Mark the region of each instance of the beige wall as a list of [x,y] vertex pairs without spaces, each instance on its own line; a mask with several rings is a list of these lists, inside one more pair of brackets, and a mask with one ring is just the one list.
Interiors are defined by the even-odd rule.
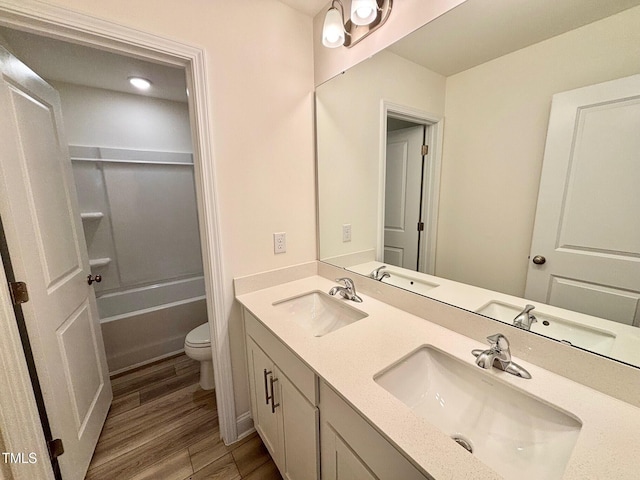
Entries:
[[395,0],[392,13],[383,27],[351,48],[337,48],[333,49],[325,48],[321,42],[321,33],[325,15],[329,5],[316,15],[313,22],[314,66],[315,86],[319,85],[352,66],[364,60],[432,20],[465,1],[466,0]]
[[446,118],[440,204],[441,215],[438,232],[436,275],[519,296],[523,296],[550,106],[552,94],[630,75],[640,72],[640,6],[494,60],[447,78],[445,118]]
[[[230,311],[229,325],[237,416],[247,412],[249,407],[240,311],[232,302],[232,281],[234,277],[313,260],[316,256],[316,238],[314,193],[312,19],[274,0],[183,0],[179,2],[158,2],[154,0],[47,0],[47,2],[173,40],[202,47],[206,53],[210,98],[209,113],[213,126],[213,150],[215,155],[226,294]],[[287,254],[273,255],[272,232],[287,231]]]
[[[357,65],[327,84],[319,86],[316,91],[318,150],[319,219],[323,227],[320,231],[320,258],[327,258],[376,248],[377,234],[379,179],[381,116],[382,99],[438,115],[444,113],[445,77],[425,69],[390,52],[385,51]],[[352,224],[352,242],[342,243],[342,224]]]

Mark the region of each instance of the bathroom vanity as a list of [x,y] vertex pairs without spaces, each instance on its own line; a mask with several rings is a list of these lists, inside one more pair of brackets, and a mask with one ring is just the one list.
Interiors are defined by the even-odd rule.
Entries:
[[423,478],[532,479],[637,478],[638,460],[637,433],[640,429],[640,408],[522,360],[531,345],[524,345],[515,328],[495,324],[495,329],[511,339],[511,354],[533,377],[525,380],[498,370],[478,368],[470,351],[489,346],[430,321],[430,315],[464,315],[461,311],[429,299],[422,299],[420,317],[389,304],[385,291],[394,288],[366,278],[355,278],[362,304],[326,294],[337,283],[329,278],[333,268],[317,263],[292,276],[278,271],[236,280],[236,299],[242,303],[254,424],[285,479],[419,479]]

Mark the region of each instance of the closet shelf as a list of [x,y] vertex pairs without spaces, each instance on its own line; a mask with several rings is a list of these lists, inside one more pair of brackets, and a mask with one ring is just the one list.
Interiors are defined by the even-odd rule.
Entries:
[[95,220],[100,219],[104,217],[104,214],[101,212],[87,212],[85,213],[81,213],[80,215],[82,220]]
[[111,258],[106,257],[106,258],[91,259],[89,260],[89,264],[91,268],[98,267],[102,267],[107,265],[111,262]]

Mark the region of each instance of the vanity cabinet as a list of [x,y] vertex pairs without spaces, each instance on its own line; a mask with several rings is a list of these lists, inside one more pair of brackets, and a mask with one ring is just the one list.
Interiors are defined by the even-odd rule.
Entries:
[[351,407],[330,387],[323,382],[320,382],[321,433],[321,467],[323,480],[394,480],[400,478],[404,480],[423,480],[431,478],[423,474],[405,457]]
[[319,420],[317,379],[314,373],[295,355],[248,312],[244,310],[244,316],[251,403],[254,425],[284,478],[290,480],[319,479]]

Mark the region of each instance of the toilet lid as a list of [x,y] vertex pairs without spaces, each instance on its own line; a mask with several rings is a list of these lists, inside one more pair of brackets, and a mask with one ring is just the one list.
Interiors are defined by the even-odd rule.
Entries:
[[186,343],[191,345],[195,345],[202,346],[210,344],[210,332],[208,322],[197,327],[189,332],[186,337]]

